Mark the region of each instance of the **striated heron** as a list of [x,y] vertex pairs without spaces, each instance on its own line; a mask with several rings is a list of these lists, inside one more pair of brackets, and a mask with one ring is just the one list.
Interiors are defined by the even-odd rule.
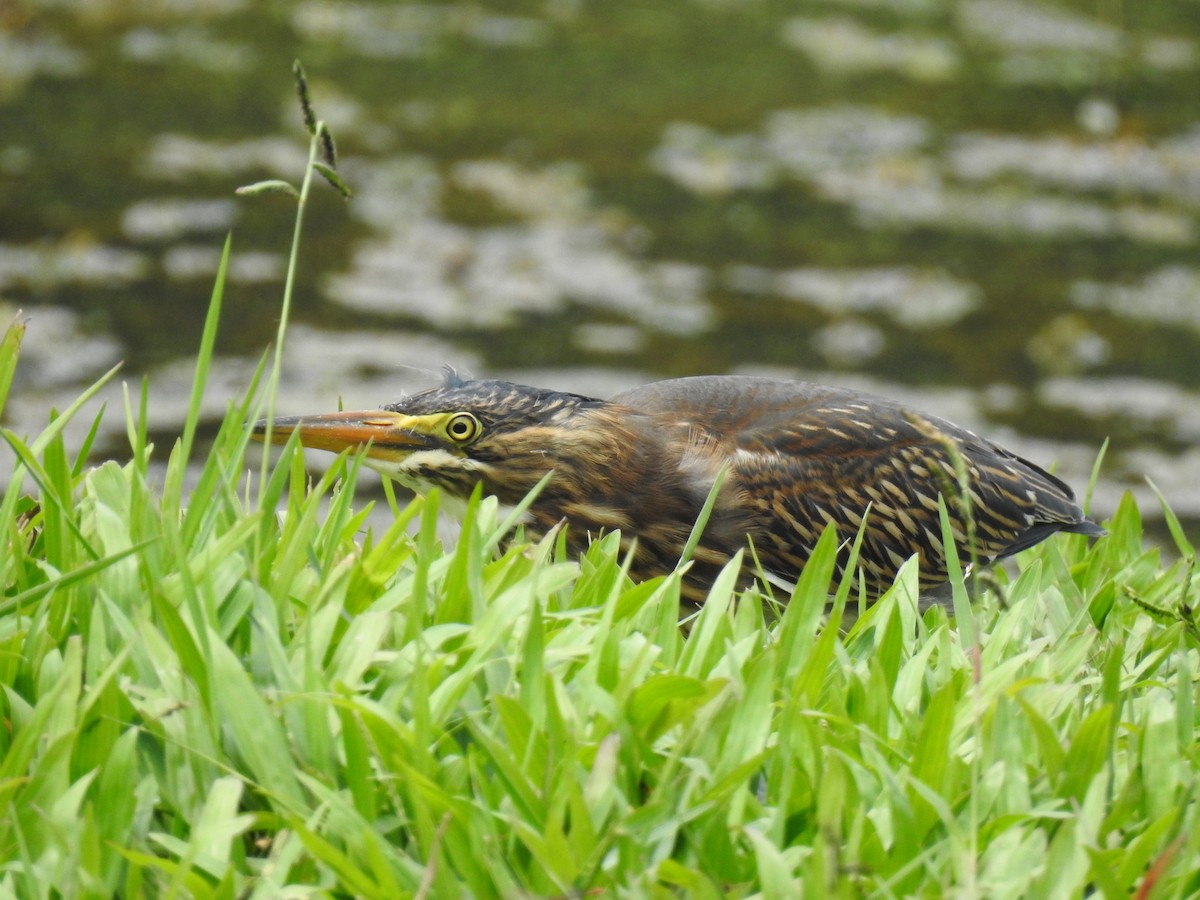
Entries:
[[[741,376],[703,376],[664,381],[634,388],[606,400],[498,381],[470,381],[449,370],[443,384],[377,410],[275,419],[271,438],[281,444],[296,430],[303,446],[334,451],[365,447],[368,465],[420,494],[436,487],[449,497],[466,499],[477,484],[504,503],[517,504],[549,471],[554,473],[529,510],[526,530],[538,536],[566,521],[570,546],[578,551],[596,534],[619,529],[626,541],[636,538],[632,575],[642,579],[672,571],[721,469],[728,470],[684,586],[685,597],[701,602],[714,574],[738,550],[752,546],[760,564],[775,584],[793,583],[826,524],[834,524],[843,543],[838,572],[846,565],[849,545],[863,526],[859,569],[871,596],[885,590],[908,557],[919,556],[921,590],[931,590],[948,579],[939,515],[939,495],[944,496],[959,558],[986,562],[1015,553],[1059,531],[1097,536],[1105,531],[1083,514],[1069,486],[1043,469],[961,427],[878,396],[819,384]],[[265,420],[254,428],[258,438],[265,434]]]

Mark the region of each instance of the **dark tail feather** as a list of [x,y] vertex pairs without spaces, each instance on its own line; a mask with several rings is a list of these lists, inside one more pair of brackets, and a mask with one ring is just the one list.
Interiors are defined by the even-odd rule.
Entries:
[[1019,535],[997,558],[1002,558],[1010,556],[1035,545],[1046,539],[1055,533],[1061,532],[1087,535],[1091,537],[1100,537],[1107,534],[1106,530],[1094,522],[1088,519],[1075,522],[1053,522],[1036,524]]
[[1083,534],[1092,537],[1101,537],[1107,535],[1107,531],[1102,527],[1089,519],[1085,519],[1081,521],[1060,526],[1057,530],[1068,533]]

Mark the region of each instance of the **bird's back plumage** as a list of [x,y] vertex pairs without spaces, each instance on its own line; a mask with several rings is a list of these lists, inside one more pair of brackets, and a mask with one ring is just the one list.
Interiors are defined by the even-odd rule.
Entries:
[[[871,593],[883,591],[907,558],[919,555],[922,587],[930,588],[945,581],[946,561],[939,515],[939,496],[944,497],[960,560],[991,561],[1025,548],[1060,530],[1099,535],[1103,531],[1083,515],[1069,486],[1040,467],[948,421],[916,412],[896,401],[843,388],[763,378],[726,376],[676,379],[635,388],[609,400],[660,421],[663,428],[691,430],[693,437],[680,445],[699,448],[715,468],[728,464],[728,479],[713,520],[716,533],[743,531],[754,543],[760,562],[783,578],[795,578],[824,527],[833,523],[845,544],[863,527],[860,565]],[[681,465],[695,464],[683,454]]]

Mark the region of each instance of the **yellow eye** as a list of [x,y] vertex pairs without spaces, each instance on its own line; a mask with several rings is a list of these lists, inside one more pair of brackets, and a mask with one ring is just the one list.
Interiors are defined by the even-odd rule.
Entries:
[[467,413],[461,413],[455,415],[448,420],[445,427],[446,434],[456,442],[465,444],[474,440],[479,434],[482,429],[482,425],[476,417]]

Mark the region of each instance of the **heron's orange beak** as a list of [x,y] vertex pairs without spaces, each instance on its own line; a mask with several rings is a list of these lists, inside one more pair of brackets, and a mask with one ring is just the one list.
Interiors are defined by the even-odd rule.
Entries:
[[369,458],[392,459],[406,456],[411,452],[436,446],[436,442],[428,433],[424,417],[416,417],[380,410],[329,413],[309,416],[264,419],[253,425],[252,438],[265,441],[269,424],[271,443],[284,445],[294,431],[298,433],[300,442],[304,447],[339,452],[349,449],[365,449]]

